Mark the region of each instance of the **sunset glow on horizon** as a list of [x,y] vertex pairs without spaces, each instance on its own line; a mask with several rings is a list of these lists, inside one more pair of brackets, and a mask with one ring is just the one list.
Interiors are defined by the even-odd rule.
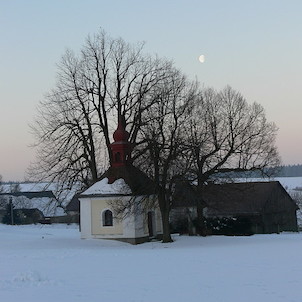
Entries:
[[218,90],[228,85],[241,93],[250,103],[255,102],[260,103],[266,110],[267,119],[275,123],[279,129],[276,142],[284,164],[302,164],[302,142],[301,138],[302,122],[301,58],[302,48],[301,32],[302,28],[302,1],[293,0],[288,3],[280,0],[231,1],[174,1],[172,11],[170,1],[143,2],[136,0],[110,2],[101,0],[73,1],[1,1],[0,6],[1,33],[0,66],[0,83],[1,116],[0,121],[1,143],[0,173],[5,181],[14,180],[24,180],[26,170],[35,157],[35,150],[29,146],[36,142],[30,131],[30,126],[36,114],[37,105],[54,86],[56,81],[57,65],[67,48],[79,52],[87,36],[95,33],[102,27],[110,36],[123,38],[126,42],[135,43],[145,41],[144,52],[173,60],[175,66],[181,70],[191,79],[196,79],[205,87],[212,87]]

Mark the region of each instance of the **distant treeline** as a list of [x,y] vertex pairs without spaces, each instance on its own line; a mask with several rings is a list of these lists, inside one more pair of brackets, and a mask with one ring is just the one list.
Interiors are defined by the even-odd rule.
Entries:
[[299,165],[293,165],[281,166],[280,169],[277,174],[278,177],[295,177],[302,176],[302,164],[297,164]]

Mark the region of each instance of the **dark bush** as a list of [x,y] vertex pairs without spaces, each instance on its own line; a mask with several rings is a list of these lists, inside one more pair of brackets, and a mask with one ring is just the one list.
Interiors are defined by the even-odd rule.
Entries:
[[205,221],[206,227],[212,234],[217,235],[251,235],[253,234],[252,229],[252,224],[249,218],[247,217],[237,217],[227,218],[223,217],[221,218],[216,218],[206,219]]

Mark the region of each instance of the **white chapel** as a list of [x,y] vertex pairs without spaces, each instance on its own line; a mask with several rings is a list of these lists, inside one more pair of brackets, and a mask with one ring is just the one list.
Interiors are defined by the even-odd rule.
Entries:
[[114,141],[111,145],[112,157],[112,163],[108,170],[104,173],[100,180],[94,184],[79,196],[80,204],[80,220],[81,238],[86,239],[90,238],[101,239],[113,239],[136,244],[148,241],[153,238],[160,238],[162,235],[162,225],[161,216],[156,197],[154,193],[154,184],[147,175],[131,164],[131,153],[132,147],[128,140],[130,135],[125,129],[123,121],[119,118],[118,128],[113,135]]

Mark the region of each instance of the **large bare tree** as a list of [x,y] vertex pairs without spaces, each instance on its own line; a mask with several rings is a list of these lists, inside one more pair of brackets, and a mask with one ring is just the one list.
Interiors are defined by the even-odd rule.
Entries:
[[167,77],[158,85],[156,93],[154,97],[156,100],[155,104],[149,108],[147,116],[149,120],[141,127],[141,133],[144,138],[143,150],[142,155],[139,159],[140,164],[154,181],[159,205],[161,212],[163,228],[163,242],[168,242],[172,241],[170,233],[169,216],[172,203],[172,196],[176,182],[185,176],[189,167],[189,163],[186,159],[187,147],[185,143],[185,125],[189,116],[197,90],[196,83],[190,83],[179,70],[171,69]]
[[88,37],[80,53],[76,56],[72,51],[67,50],[58,66],[58,78],[56,86],[40,104],[37,117],[32,127],[36,140],[37,160],[32,166],[29,174],[31,178],[64,184],[64,188],[70,187],[77,182],[87,186],[97,181],[99,177],[111,161],[111,152],[110,147],[112,130],[114,130],[117,120],[117,116],[124,116],[129,129],[131,142],[135,142],[144,113],[153,103],[155,98],[150,98],[150,92],[155,89],[156,84],[166,76],[166,69],[171,67],[171,63],[165,60],[161,60],[143,54],[143,44],[132,45],[119,38],[115,39],[108,36],[103,30],[97,34]]
[[263,107],[256,103],[249,104],[241,94],[230,87],[226,88],[218,92],[212,89],[205,89],[196,100],[192,112],[191,117],[188,121],[186,136],[192,159],[192,165],[189,177],[196,180],[198,193],[201,198],[198,205],[199,215],[202,216],[202,209],[205,205],[202,200],[202,192],[207,182],[217,179],[221,179],[222,173],[231,172],[240,172],[259,171],[263,173],[272,172],[274,167],[279,167],[280,160],[275,143],[277,129],[274,123],[268,122]]

